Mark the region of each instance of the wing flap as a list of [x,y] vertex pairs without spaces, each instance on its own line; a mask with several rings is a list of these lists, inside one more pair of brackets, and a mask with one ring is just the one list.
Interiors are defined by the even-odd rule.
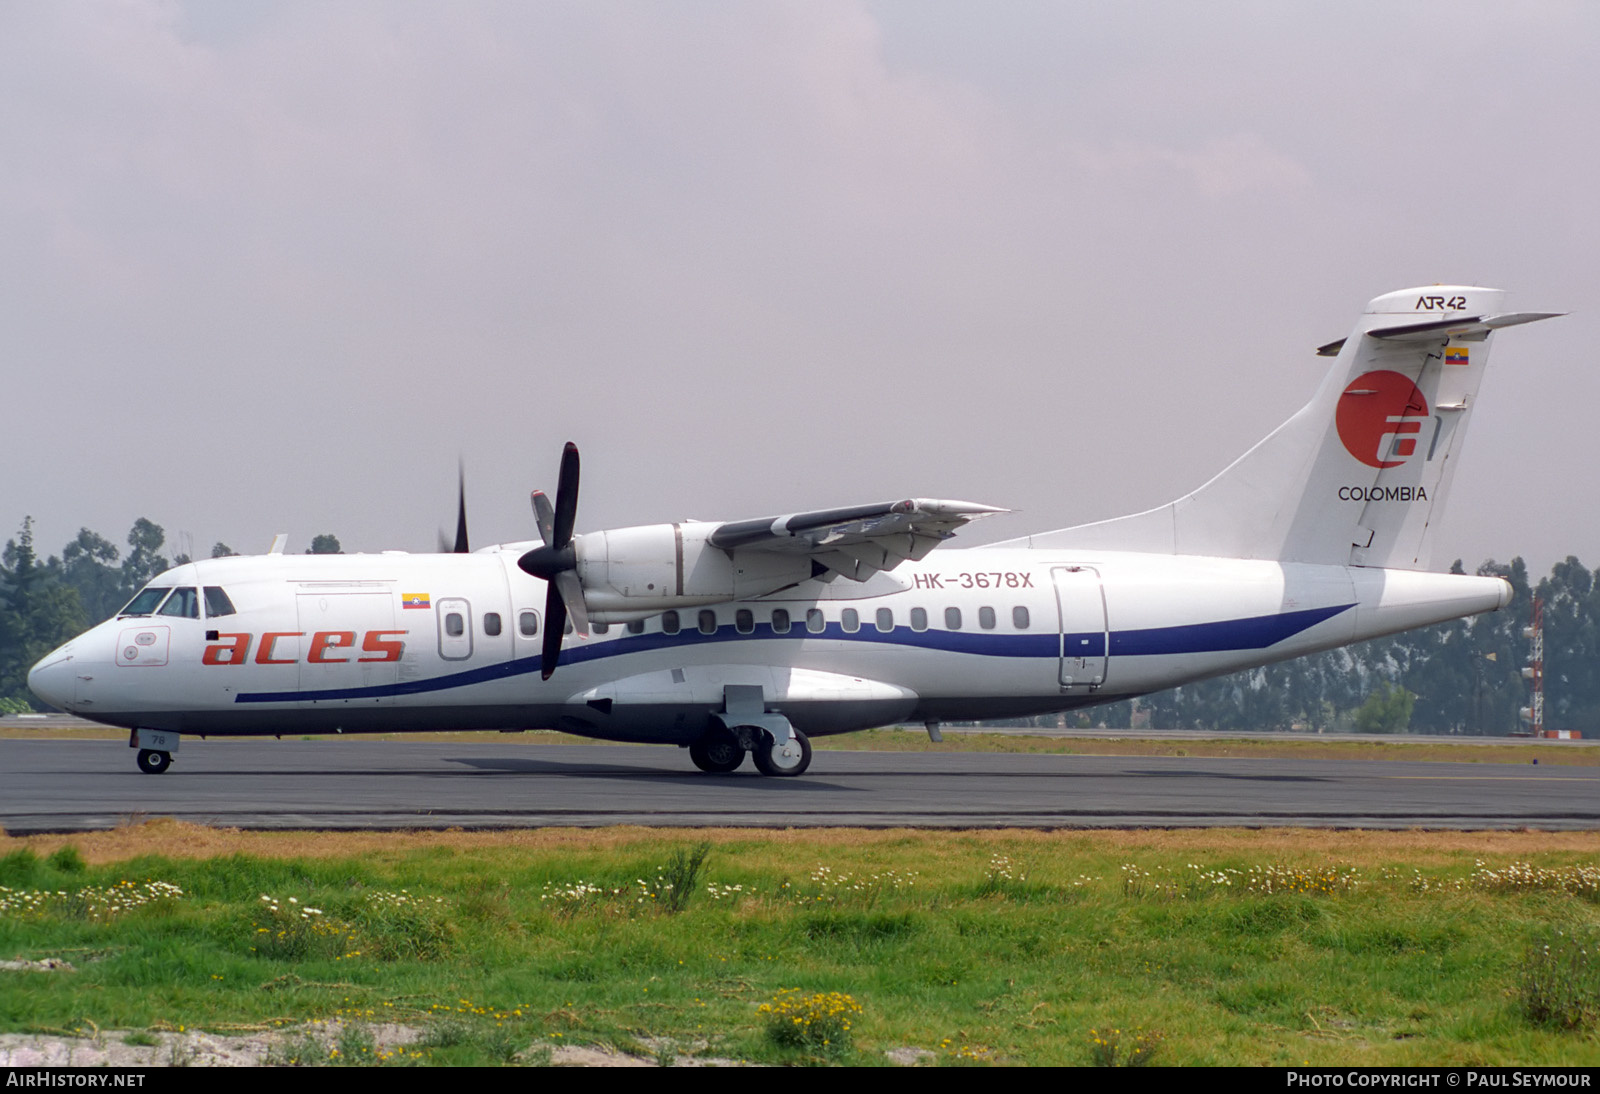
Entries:
[[729,552],[752,551],[806,555],[835,574],[861,582],[908,559],[919,561],[968,522],[1008,510],[969,502],[941,499],[917,498],[891,502],[814,511],[721,524],[707,540],[712,546]]

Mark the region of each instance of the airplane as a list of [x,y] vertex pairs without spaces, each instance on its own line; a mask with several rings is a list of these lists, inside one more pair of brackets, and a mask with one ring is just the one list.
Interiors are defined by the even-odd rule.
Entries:
[[1102,704],[1508,605],[1513,589],[1501,578],[1429,573],[1429,555],[1496,330],[1561,314],[1505,312],[1501,290],[1438,285],[1385,294],[1367,304],[1350,335],[1316,350],[1334,362],[1308,404],[1211,480],[1174,502],[1132,515],[966,549],[943,547],[966,524],[1007,510],[964,501],[918,498],[728,522],[679,522],[575,534],[580,457],[570,442],[562,454],[555,499],[531,495],[540,539],[468,551],[464,499],[451,552],[285,556],[281,535],[268,555],[195,560],[158,575],[116,615],[45,656],[30,672],[29,687],[50,705],[127,730],[142,772],[167,772],[184,736],[554,728],[597,739],[679,744],[702,772],[732,773],[749,753],[764,776],[799,776],[811,765],[811,738],[919,721],[937,741],[941,722],[1029,716]]

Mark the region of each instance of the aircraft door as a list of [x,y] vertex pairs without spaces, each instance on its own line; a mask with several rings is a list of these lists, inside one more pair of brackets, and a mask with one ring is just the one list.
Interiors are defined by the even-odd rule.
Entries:
[[1059,682],[1063,690],[1092,691],[1104,684],[1108,666],[1109,637],[1103,588],[1099,572],[1091,567],[1068,566],[1052,568],[1052,578],[1058,604],[1060,637]]
[[277,639],[275,655],[290,656],[291,642],[299,645],[299,679],[301,692],[340,692],[396,684],[406,635],[396,627],[393,595],[389,592],[347,592],[331,590],[297,594],[299,637]]
[[440,656],[446,661],[465,660],[471,657],[473,650],[473,620],[469,602],[462,598],[440,598],[437,602],[438,639]]

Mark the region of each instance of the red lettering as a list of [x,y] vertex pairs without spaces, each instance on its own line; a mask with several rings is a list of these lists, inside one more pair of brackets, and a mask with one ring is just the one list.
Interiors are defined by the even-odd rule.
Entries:
[[382,630],[366,632],[361,649],[367,653],[381,654],[382,656],[359,658],[360,662],[377,662],[400,661],[404,647],[404,642],[397,639],[383,639],[385,635],[403,636],[409,634],[409,630]]
[[[378,630],[365,633],[359,650],[375,656],[363,656],[357,660],[364,663],[393,662],[401,660],[405,645],[403,638],[409,634],[409,630]],[[216,643],[205,647],[201,663],[208,665],[234,665],[247,663],[254,636],[247,633],[221,633]],[[350,658],[330,656],[335,651],[354,650],[356,642],[356,631],[323,631],[312,634],[306,661],[317,664],[349,664]],[[304,637],[306,632],[268,632],[263,634],[254,659],[258,665],[285,665],[297,663],[297,658],[276,658],[276,643],[279,639]]]
[[295,664],[297,659],[274,659],[272,655],[274,651],[274,645],[277,639],[285,637],[302,637],[305,632],[268,632],[262,635],[262,640],[255,659],[256,663],[264,665],[273,664]]
[[231,665],[242,664],[246,662],[253,636],[247,633],[227,633],[218,635],[219,640],[227,640],[215,645],[207,645],[202,660],[204,665]]
[[355,641],[355,632],[334,631],[317,632],[313,635],[307,660],[311,663],[321,664],[330,663],[344,663],[349,659],[343,658],[335,658],[327,656],[329,650],[354,647]]

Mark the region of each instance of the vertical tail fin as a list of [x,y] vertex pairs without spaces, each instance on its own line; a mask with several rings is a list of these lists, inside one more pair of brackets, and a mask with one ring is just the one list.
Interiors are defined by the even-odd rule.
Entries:
[[1503,291],[1476,287],[1438,286],[1389,293],[1370,302],[1349,337],[1317,351],[1337,359],[1309,404],[1200,489],[1167,505],[1138,514],[1027,538],[1032,546],[1136,551],[1411,569],[1427,569],[1433,529],[1442,511],[1487,359],[1493,330],[1550,317],[1551,313],[1502,313]]

